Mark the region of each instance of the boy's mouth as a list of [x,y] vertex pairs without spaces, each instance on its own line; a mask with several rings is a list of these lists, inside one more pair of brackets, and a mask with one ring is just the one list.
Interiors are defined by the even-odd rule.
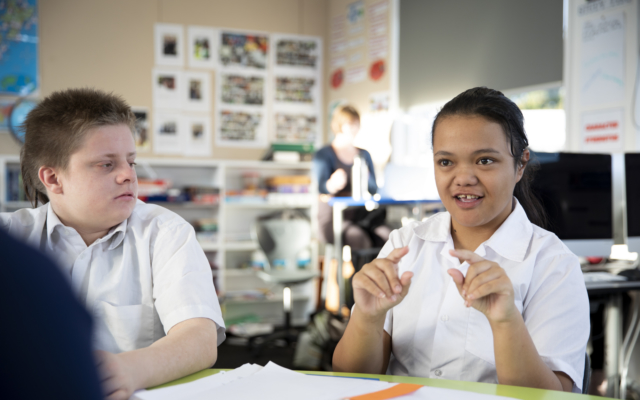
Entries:
[[133,198],[133,193],[131,192],[126,192],[116,197],[116,199],[120,199]]

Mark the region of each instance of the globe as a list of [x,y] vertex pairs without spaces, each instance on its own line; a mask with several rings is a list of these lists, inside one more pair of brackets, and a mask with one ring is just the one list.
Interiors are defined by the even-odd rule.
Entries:
[[29,112],[35,108],[37,104],[36,100],[28,99],[21,99],[16,102],[11,111],[8,122],[10,132],[22,145],[25,141],[25,132],[22,126]]

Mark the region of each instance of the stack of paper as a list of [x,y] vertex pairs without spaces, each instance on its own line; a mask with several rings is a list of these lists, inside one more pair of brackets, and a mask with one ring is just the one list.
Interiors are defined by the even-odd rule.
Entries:
[[307,375],[289,370],[270,362],[264,367],[253,364],[246,364],[232,371],[222,372],[193,382],[156,390],[142,390],[135,393],[132,399],[139,400],[197,400],[212,399],[223,400],[227,399],[240,400],[297,400],[301,399],[314,400],[329,400],[350,399],[359,400],[380,399],[424,399],[455,400],[459,399],[472,400],[494,400],[507,398],[431,387],[420,387],[417,391],[414,385],[392,383],[372,380]]

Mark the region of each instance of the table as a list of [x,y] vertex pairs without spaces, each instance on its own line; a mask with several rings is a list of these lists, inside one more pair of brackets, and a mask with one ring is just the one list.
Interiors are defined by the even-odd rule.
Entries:
[[[623,340],[622,294],[627,292],[640,290],[640,281],[597,281],[585,283],[589,296],[607,296],[605,312],[605,375],[608,382],[607,395],[616,398],[626,398],[626,371],[622,370],[623,356],[629,349],[631,336],[634,332],[635,324],[630,325]],[[632,303],[632,315],[640,313],[640,302],[640,296]]]
[[337,264],[337,277],[340,299],[340,310],[346,303],[345,292],[345,281],[342,272],[343,259],[342,238],[343,211],[349,207],[362,206],[373,209],[377,208],[381,205],[406,205],[432,203],[441,203],[441,200],[396,200],[388,198],[382,198],[376,199],[372,198],[367,200],[357,200],[350,197],[333,197],[327,203],[333,207],[333,221],[334,243],[334,253]]
[[[312,371],[298,371],[308,374],[330,376],[371,378],[389,382],[400,383],[413,383],[428,386],[448,389],[452,389],[485,394],[509,397],[525,400],[603,400],[603,397],[546,390],[494,384],[436,379],[399,376],[343,373]],[[158,388],[167,387],[190,382],[218,373],[222,369],[207,369],[177,380],[149,389],[152,390]]]

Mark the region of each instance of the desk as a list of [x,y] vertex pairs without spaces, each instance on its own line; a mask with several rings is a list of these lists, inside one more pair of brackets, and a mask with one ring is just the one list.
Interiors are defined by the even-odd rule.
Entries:
[[[439,379],[420,378],[399,376],[379,375],[339,373],[331,372],[299,371],[305,373],[310,374],[331,376],[352,377],[372,378],[395,383],[412,383],[441,388],[459,390],[484,394],[510,397],[523,400],[602,400],[604,397],[584,395],[547,390],[535,389],[512,386],[483,383],[458,381]],[[158,388],[173,386],[179,384],[186,383],[218,373],[221,369],[207,369],[180,379],[149,389],[152,390]]]
[[[608,382],[607,395],[616,398],[621,398],[626,392],[625,386],[627,378],[626,371],[622,370],[623,356],[627,352],[631,335],[633,334],[634,326],[630,325],[626,335],[623,340],[622,294],[627,292],[640,290],[640,281],[596,281],[585,283],[587,290],[589,296],[608,296],[606,303],[604,324],[605,328],[605,375]],[[632,313],[640,313],[640,304],[636,300],[632,306]]]
[[343,259],[342,252],[342,233],[343,211],[349,207],[362,206],[376,208],[380,205],[406,205],[432,203],[441,203],[441,200],[398,200],[381,198],[377,200],[372,199],[366,200],[356,200],[350,197],[332,197],[328,203],[333,209],[334,254],[337,264],[337,277],[340,299],[340,309],[346,304],[345,293],[345,281],[342,272]]

